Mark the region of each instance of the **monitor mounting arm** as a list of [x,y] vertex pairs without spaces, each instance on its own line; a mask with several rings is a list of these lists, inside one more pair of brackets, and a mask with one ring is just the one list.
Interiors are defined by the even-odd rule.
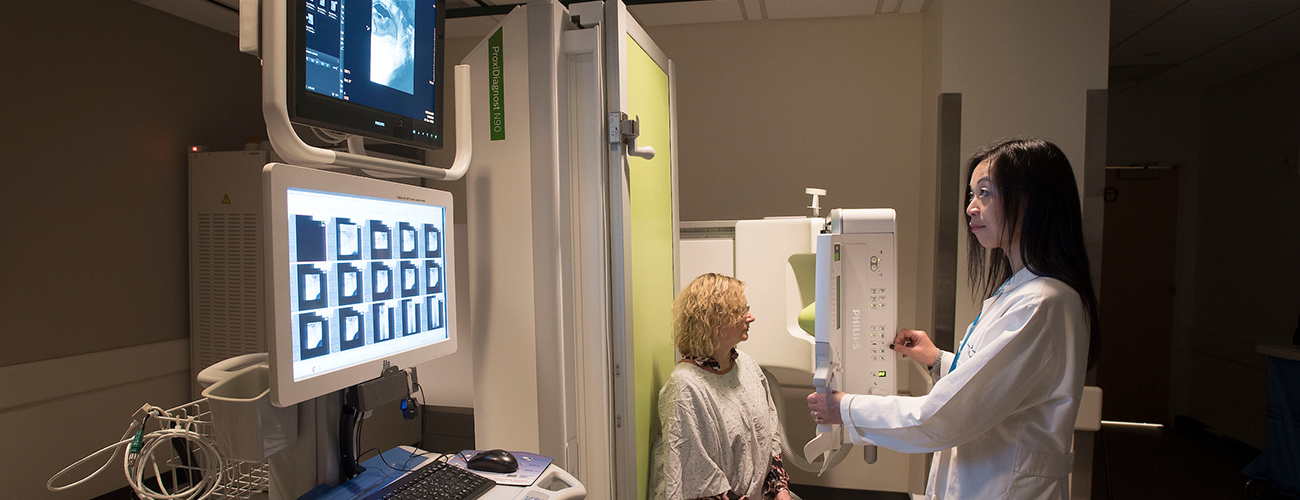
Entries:
[[[452,166],[446,169],[320,148],[305,143],[294,130],[288,116],[287,101],[287,10],[283,0],[240,0],[240,51],[261,55],[263,70],[262,88],[263,94],[263,112],[271,144],[277,153],[288,163],[314,167],[349,167],[422,177],[434,180],[456,181],[465,174],[471,160],[472,147],[470,99],[470,66],[462,64],[455,66],[456,152]],[[260,41],[254,34],[260,32]]]

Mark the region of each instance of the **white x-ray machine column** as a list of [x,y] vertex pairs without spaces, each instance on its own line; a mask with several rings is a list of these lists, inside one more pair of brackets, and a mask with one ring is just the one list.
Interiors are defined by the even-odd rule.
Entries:
[[892,209],[833,210],[829,233],[818,235],[817,250],[818,289],[817,298],[816,370],[813,382],[835,375],[840,381],[828,380],[829,387],[845,392],[859,394],[890,395],[897,393],[897,364],[894,352],[887,347],[897,329],[896,289],[897,285],[897,248],[895,234],[894,213]]
[[[663,113],[656,115],[630,105],[628,83],[644,80],[627,75],[628,53],[644,49],[670,83],[671,64],[630,17],[619,0],[561,3],[556,0],[531,0],[511,11],[462,61],[472,68],[474,160],[466,178],[469,297],[474,357],[475,430],[477,447],[539,451],[582,481],[591,498],[636,498],[648,471],[644,428],[651,419],[637,417],[652,400],[638,396],[632,381],[655,371],[639,368],[632,356],[633,294],[670,303],[672,294],[673,214],[667,207],[655,222],[664,222],[655,242],[669,264],[655,266],[662,291],[642,294],[632,281],[634,251],[647,247],[633,245],[633,219],[643,223],[631,201],[643,160],[652,155],[663,164],[673,157],[669,129],[671,85],[662,86]],[[667,338],[662,329],[644,328],[645,334]],[[659,194],[675,197],[675,187]],[[637,356],[649,351],[637,345]]]
[[[816,312],[813,385],[820,394],[835,390],[848,393],[886,396],[897,394],[899,358],[887,347],[897,328],[897,284],[895,211],[891,209],[836,209],[831,214],[828,231],[817,236],[816,273]],[[839,448],[850,443],[839,425],[818,425],[818,436],[809,442],[804,449],[809,460],[822,455],[822,472],[827,469]],[[873,445],[864,448],[864,459],[868,464],[877,462],[878,450]]]
[[[778,217],[754,220],[682,222],[680,281],[684,283],[705,271],[733,275],[745,282],[747,299],[757,320],[751,325],[750,339],[738,347],[752,356],[781,383],[786,414],[785,431],[793,452],[802,456],[802,446],[816,436],[817,427],[808,416],[804,399],[814,388],[815,340],[824,342],[822,349],[835,364],[827,366],[834,389],[865,394],[921,395],[929,391],[929,381],[917,363],[901,358],[887,347],[898,329],[898,267],[895,214],[892,209],[833,210],[830,217]],[[868,463],[856,449],[835,466],[820,474],[799,469],[787,458],[792,483],[852,489],[921,493],[925,489],[926,454],[903,454],[884,449],[877,450],[874,463]],[[815,339],[800,323],[800,313],[816,302],[818,326],[827,325],[823,339]],[[848,446],[840,433],[831,448]],[[819,274],[826,286],[818,285]]]

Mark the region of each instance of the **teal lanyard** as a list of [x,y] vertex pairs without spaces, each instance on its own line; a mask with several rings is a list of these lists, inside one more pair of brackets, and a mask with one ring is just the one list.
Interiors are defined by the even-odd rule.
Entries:
[[950,368],[950,372],[955,371],[957,364],[959,358],[971,336],[975,327],[978,323],[982,310],[977,316],[964,338],[961,346],[955,354],[953,361]]
[[[962,344],[958,351],[956,352],[950,368],[950,373],[956,369],[958,361],[963,351],[982,315],[982,310],[977,316],[972,324],[963,340]],[[992,298],[996,299],[1003,291],[1006,285],[1010,282],[1012,278],[1008,278],[1008,280],[997,290]]]

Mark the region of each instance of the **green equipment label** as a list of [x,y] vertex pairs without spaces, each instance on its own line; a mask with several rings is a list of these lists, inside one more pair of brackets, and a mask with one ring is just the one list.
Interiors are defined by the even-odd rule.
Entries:
[[499,28],[489,39],[488,52],[489,90],[488,88],[490,141],[505,140],[504,86],[503,41],[503,29]]

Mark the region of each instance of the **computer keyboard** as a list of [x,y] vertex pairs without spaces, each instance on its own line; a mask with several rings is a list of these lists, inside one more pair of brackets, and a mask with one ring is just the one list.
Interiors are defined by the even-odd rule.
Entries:
[[472,500],[484,494],[496,485],[494,481],[447,463],[436,462],[406,474],[393,483],[365,498],[365,500]]

